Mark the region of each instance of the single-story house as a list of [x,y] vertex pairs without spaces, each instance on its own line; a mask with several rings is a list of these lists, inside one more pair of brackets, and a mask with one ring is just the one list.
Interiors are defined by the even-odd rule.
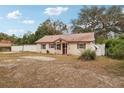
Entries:
[[63,35],[47,35],[40,39],[35,42],[39,47],[40,45],[41,50],[39,51],[42,53],[60,54],[76,55],[80,55],[81,52],[87,49],[95,50],[95,42],[94,33],[92,32],[88,32],[90,33],[81,33],[77,34]]
[[9,51],[11,51],[11,48],[12,42],[8,40],[0,40],[0,51],[4,52]]

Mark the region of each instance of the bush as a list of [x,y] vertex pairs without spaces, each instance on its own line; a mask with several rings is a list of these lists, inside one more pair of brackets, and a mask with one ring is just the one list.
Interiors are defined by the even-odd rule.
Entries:
[[49,54],[49,50],[46,50],[47,54]]
[[120,38],[115,38],[117,39],[112,39],[107,41],[106,44],[106,56],[116,59],[124,59],[124,39]]
[[116,45],[113,49],[114,50],[113,55],[114,53],[114,58],[119,59],[124,59],[124,42],[120,42],[122,43]]
[[96,55],[95,51],[94,51],[87,49],[89,50],[84,50],[86,51],[82,52],[80,57],[79,58],[79,59],[84,60],[95,60],[96,56]]

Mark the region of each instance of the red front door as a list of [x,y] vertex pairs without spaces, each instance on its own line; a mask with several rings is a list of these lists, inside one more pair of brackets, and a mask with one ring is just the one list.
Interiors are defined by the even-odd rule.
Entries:
[[67,45],[68,44],[64,43],[62,45],[62,50],[63,54],[67,54]]

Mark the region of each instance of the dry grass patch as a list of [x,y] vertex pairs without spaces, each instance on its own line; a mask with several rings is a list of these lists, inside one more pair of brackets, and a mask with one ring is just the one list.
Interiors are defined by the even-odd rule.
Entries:
[[124,61],[121,61],[115,64],[113,64],[106,66],[106,68],[105,69],[109,72],[107,73],[112,73],[113,75],[120,76],[124,76]]
[[[92,61],[80,61],[77,56],[56,55],[52,55],[36,53],[26,52],[22,52],[24,53],[14,53],[10,55],[11,54],[0,54],[0,79],[0,87],[124,87],[124,80],[123,76],[118,76],[114,73],[109,70],[111,70],[115,67],[120,63],[122,62],[118,60],[114,60],[106,57],[97,57],[96,60]],[[34,56],[32,57],[39,56],[52,57],[57,59],[55,61],[45,62],[37,60],[27,59],[29,60],[24,59],[19,61],[18,63],[17,59],[23,56]]]

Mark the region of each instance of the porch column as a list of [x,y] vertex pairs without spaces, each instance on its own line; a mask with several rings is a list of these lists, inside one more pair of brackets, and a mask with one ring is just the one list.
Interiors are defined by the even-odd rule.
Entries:
[[60,42],[61,48],[60,52],[61,50],[61,54],[63,54],[63,49],[62,42]]
[[58,54],[56,53],[57,51],[57,42],[55,42],[55,54]]

